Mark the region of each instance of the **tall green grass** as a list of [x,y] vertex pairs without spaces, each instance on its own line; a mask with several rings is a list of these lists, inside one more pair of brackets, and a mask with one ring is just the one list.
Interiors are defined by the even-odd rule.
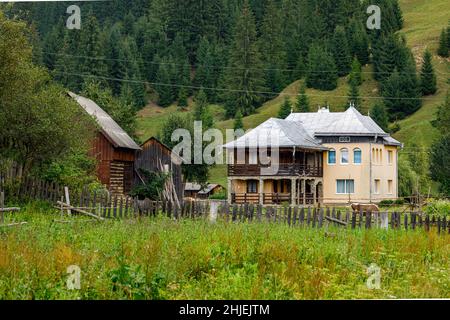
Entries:
[[[102,223],[80,223],[64,224],[52,222],[60,216],[49,208],[42,209],[30,207],[13,219],[29,222],[23,227],[0,231],[0,299],[348,299],[371,298],[450,298],[450,236],[420,231],[344,230],[336,229],[290,228],[284,225],[257,223],[240,224],[220,222],[213,224],[203,220],[187,220],[175,222],[167,218],[143,218],[139,220],[109,221]],[[381,290],[369,290],[366,285],[368,265],[376,263],[381,269]],[[67,290],[67,268],[70,264],[81,267],[81,290]],[[86,220],[78,217],[69,219]]]

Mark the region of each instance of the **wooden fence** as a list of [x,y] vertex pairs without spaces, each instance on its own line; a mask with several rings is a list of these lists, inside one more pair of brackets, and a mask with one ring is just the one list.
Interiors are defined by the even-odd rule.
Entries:
[[[265,207],[254,204],[240,204],[230,205],[225,203],[218,207],[217,218],[228,222],[256,222],[283,223],[293,227],[305,226],[315,228],[322,228],[323,226],[334,225],[352,229],[361,228],[369,229],[374,227],[383,228],[413,230],[417,228],[431,229],[436,228],[439,233],[445,232],[450,234],[450,220],[445,217],[431,216],[418,212],[383,212],[379,213],[355,212],[333,208],[324,208],[280,206]],[[180,206],[175,205],[171,202],[143,200],[121,196],[112,196],[107,192],[90,192],[86,187],[80,192],[70,192],[68,200],[63,186],[31,178],[24,178],[19,180],[5,193],[6,197],[11,197],[26,200],[44,200],[52,203],[63,212],[71,212],[63,203],[103,218],[129,218],[147,216],[165,215],[176,219],[187,218],[206,217],[210,215],[210,202],[206,200],[186,201]],[[6,181],[0,177],[0,192],[4,191]]]
[[414,230],[418,228],[424,228],[428,231],[432,228],[436,228],[439,233],[450,233],[450,219],[448,222],[446,217],[432,216],[417,212],[408,212],[404,213],[396,212],[389,212],[371,213],[360,211],[340,210],[335,208],[289,207],[264,207],[260,205],[247,204],[241,205],[230,205],[226,204],[219,208],[218,216],[226,221],[237,222],[262,222],[286,224],[292,227],[304,227],[320,228],[331,225],[354,229],[361,228],[370,229],[375,227],[389,229],[397,229]]

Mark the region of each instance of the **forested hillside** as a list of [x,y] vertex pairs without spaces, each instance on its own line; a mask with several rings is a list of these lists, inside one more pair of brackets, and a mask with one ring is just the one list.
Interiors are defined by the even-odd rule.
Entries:
[[[68,30],[65,26],[67,4],[62,3],[16,4],[3,8],[8,16],[26,19],[35,30],[33,38],[35,62],[48,68],[53,78],[67,88],[95,99],[130,133],[144,139],[157,134],[166,136],[163,131],[183,124],[188,125],[194,119],[211,119],[211,125],[222,129],[236,127],[252,128],[272,116],[284,117],[292,109],[303,112],[316,110],[318,104],[328,104],[332,110],[344,110],[351,102],[363,112],[369,113],[382,127],[407,143],[403,164],[405,193],[420,176],[425,190],[429,187],[428,157],[430,145],[440,134],[431,125],[438,105],[444,101],[449,68],[444,54],[449,42],[445,14],[448,4],[441,0],[429,1],[425,8],[417,1],[379,0],[371,1],[349,0],[214,0],[207,1],[145,0],[134,1],[115,0],[110,2],[80,3],[83,18],[81,30]],[[380,30],[368,30],[366,8],[372,4],[379,5],[382,13],[382,26]],[[410,146],[407,140],[418,132],[416,128],[427,128],[427,137]],[[432,29],[422,17],[428,11],[439,17]],[[224,173],[219,166],[214,180],[223,183]],[[437,39],[443,29],[439,46],[428,38]],[[178,114],[185,119],[170,119],[169,115]],[[411,164],[418,162],[425,164],[420,168]],[[438,49],[444,57],[437,58]]]

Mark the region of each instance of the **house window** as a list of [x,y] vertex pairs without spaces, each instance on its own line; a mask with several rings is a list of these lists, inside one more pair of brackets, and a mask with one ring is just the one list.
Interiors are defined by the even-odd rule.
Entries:
[[352,179],[345,180],[343,179],[338,179],[337,182],[337,194],[353,194],[354,192],[354,180]]
[[393,151],[389,150],[388,153],[388,164],[392,164],[393,162]]
[[250,165],[254,165],[258,164],[258,157],[257,150],[253,149],[252,149],[250,150],[249,151],[249,163]]
[[357,164],[361,164],[362,162],[362,153],[361,149],[357,148],[355,149],[354,150],[354,163]]
[[344,148],[340,150],[341,152],[341,164],[348,164],[349,162],[349,156],[348,149]]
[[383,151],[381,148],[379,152],[380,157],[380,161],[379,161],[381,165],[383,162]]
[[336,151],[333,149],[332,149],[328,151],[328,164],[335,164],[336,162]]
[[257,193],[257,181],[255,180],[251,180],[247,181],[247,193]]
[[393,192],[393,180],[388,180],[388,194],[392,194]]
[[379,179],[375,179],[374,182],[374,192],[375,194],[379,194],[380,192],[380,181]]

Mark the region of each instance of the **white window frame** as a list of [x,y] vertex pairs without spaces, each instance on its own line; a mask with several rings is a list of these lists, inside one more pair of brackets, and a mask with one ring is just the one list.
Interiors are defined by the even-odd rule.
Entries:
[[[350,156],[349,149],[347,148],[341,148],[340,151],[340,164],[343,165],[349,165],[350,163]],[[347,162],[342,162],[343,158],[343,150],[346,150],[347,154]]]
[[[355,194],[355,180],[353,179],[336,179],[336,194],[341,195]],[[344,193],[342,193],[338,192],[338,181],[344,181]],[[348,183],[348,181],[353,181],[353,192],[351,192],[349,193],[347,189]]]

